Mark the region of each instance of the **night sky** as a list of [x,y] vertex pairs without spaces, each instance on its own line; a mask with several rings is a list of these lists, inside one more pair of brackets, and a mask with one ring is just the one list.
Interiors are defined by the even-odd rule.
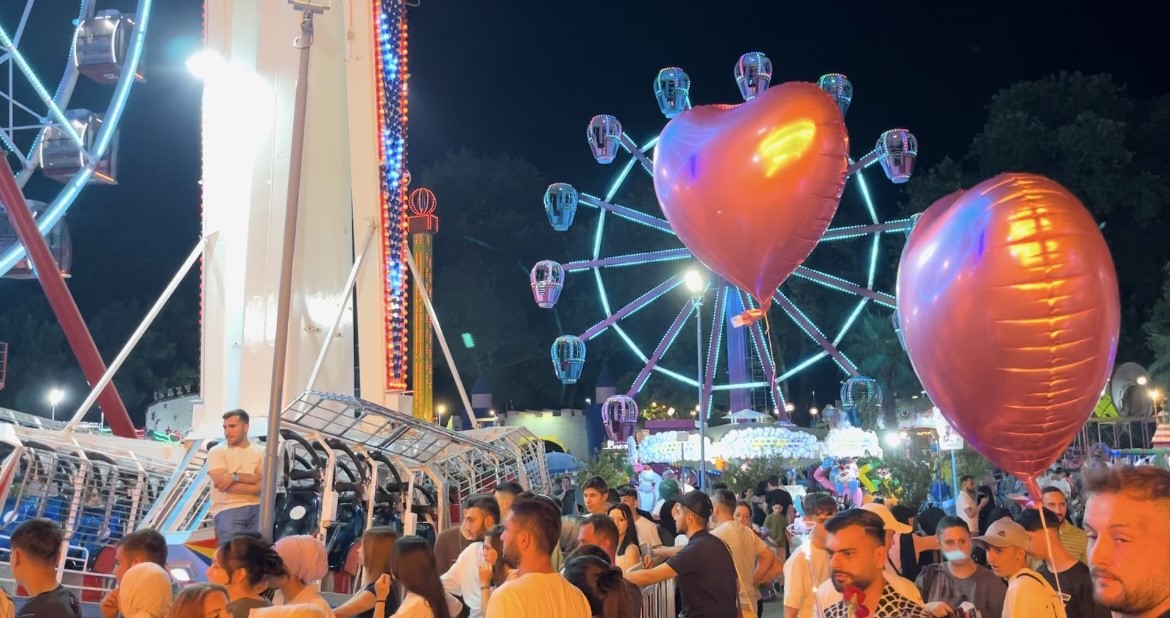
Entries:
[[[519,1],[425,0],[410,10],[410,167],[421,170],[449,150],[466,147],[478,152],[504,151],[533,161],[550,181],[566,181],[596,193],[613,172],[594,163],[584,139],[585,125],[594,113],[615,114],[635,140],[646,141],[664,122],[653,99],[651,81],[662,66],[681,66],[692,78],[691,98],[694,104],[739,102],[731,66],[744,51],[763,51],[774,61],[774,83],[793,80],[814,81],[822,73],[841,72],[851,78],[856,92],[847,118],[855,156],[864,153],[884,129],[905,126],[920,139],[920,171],[945,156],[960,157],[982,124],[991,94],[1015,82],[1040,78],[1059,71],[1108,72],[1140,98],[1168,93],[1166,63],[1170,50],[1161,21],[1130,3],[966,3],[922,2],[884,3],[830,2],[802,3],[781,2]],[[70,212],[76,258],[70,285],[87,315],[117,298],[154,299],[199,235],[199,85],[184,69],[183,60],[200,45],[201,3],[197,0],[157,0],[145,67],[147,82],[136,87],[122,128],[120,185],[87,189]],[[0,303],[41,292],[36,283],[2,281]],[[37,27],[67,29],[72,9],[62,9],[61,23],[39,22]],[[531,225],[548,225],[533,195]],[[439,196],[440,216],[460,208]],[[193,284],[177,302],[195,302]],[[40,52],[47,58],[53,53],[47,36]],[[52,185],[30,185],[29,194]]]

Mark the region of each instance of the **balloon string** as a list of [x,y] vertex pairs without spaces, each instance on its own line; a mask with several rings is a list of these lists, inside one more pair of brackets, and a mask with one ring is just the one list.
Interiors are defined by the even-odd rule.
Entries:
[[1056,582],[1056,590],[1058,593],[1058,599],[1063,605],[1063,595],[1058,574],[1055,565],[1051,539],[1048,531],[1047,524],[1046,510],[1041,504],[1040,508],[1040,518],[1044,535],[1048,559],[1048,567],[1053,576],[1054,581]]

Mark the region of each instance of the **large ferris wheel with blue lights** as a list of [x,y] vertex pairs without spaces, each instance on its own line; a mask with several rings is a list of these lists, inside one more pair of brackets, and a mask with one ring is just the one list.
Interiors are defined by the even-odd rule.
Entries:
[[[550,308],[567,299],[574,303],[593,292],[602,314],[599,320],[574,334],[563,335],[553,343],[551,354],[557,377],[567,384],[579,379],[589,341],[611,330],[642,366],[624,397],[634,398],[655,373],[698,390],[701,410],[709,410],[713,393],[729,391],[731,411],[753,408],[788,419],[781,383],[829,357],[847,376],[858,376],[858,368],[841,344],[869,304],[894,309],[895,294],[878,288],[883,242],[892,237],[899,243],[913,226],[913,219],[882,220],[866,177],[871,166],[878,163],[888,180],[898,185],[910,179],[917,154],[917,140],[907,129],[894,129],[882,133],[873,149],[848,163],[846,190],[836,214],[811,255],[773,295],[768,317],[745,325],[738,316],[758,309],[751,295],[709,272],[678,238],[656,201],[639,198],[636,167],[652,179],[657,135],[639,145],[612,115],[597,115],[588,124],[587,137],[595,161],[618,167],[604,193],[586,193],[567,183],[552,183],[544,195],[545,210],[552,228],[563,233],[575,226],[589,226],[589,254],[570,261],[543,260],[533,267],[530,277],[534,298],[541,307]],[[653,85],[659,109],[668,120],[690,108],[690,78],[682,69],[671,67],[660,70]],[[789,291],[792,279],[818,284],[836,294],[836,324],[816,324]],[[772,84],[772,63],[762,52],[743,54],[733,72],[744,102],[750,101]],[[812,342],[812,353],[778,368],[776,350],[767,329],[778,320],[789,321]],[[816,82],[846,114],[853,97],[853,84],[842,74],[826,74]],[[683,359],[668,352],[691,318],[697,316],[698,359]],[[671,303],[680,307],[668,324],[636,323],[640,311],[653,303]],[[632,226],[651,231],[649,239],[636,250],[610,238],[630,236],[615,233],[615,226]],[[591,221],[579,221],[578,212],[582,207],[598,211]],[[832,259],[816,259],[833,250]]]
[[[17,0],[0,5],[0,143],[37,223],[63,273],[71,260],[69,236],[63,218],[83,190],[91,184],[117,184],[118,130],[133,85],[141,79],[140,68],[153,0],[113,3],[103,0]],[[4,216],[0,217],[0,277],[31,278],[34,274],[26,253]]]

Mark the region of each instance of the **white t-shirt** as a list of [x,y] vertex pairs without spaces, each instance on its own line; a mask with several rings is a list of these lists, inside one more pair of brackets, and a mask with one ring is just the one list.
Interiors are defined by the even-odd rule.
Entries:
[[[815,611],[813,590],[830,577],[829,557],[825,549],[814,547],[810,541],[802,545],[787,558],[783,569],[785,586],[783,603],[785,607],[799,610],[798,618],[813,618]],[[809,561],[811,554],[811,575]]]
[[485,618],[591,618],[591,610],[587,600],[582,592],[557,573],[530,573],[521,577],[517,577],[506,582],[491,594]]
[[[961,490],[956,499],[956,515],[967,523],[969,530],[976,535],[979,531],[978,514],[976,510],[977,504],[974,497],[967,492]],[[969,517],[966,513],[966,508],[971,508],[975,513],[975,517]]]
[[1033,570],[1023,568],[1009,579],[1002,618],[1066,618],[1065,608],[1057,593],[1045,579]]
[[332,607],[325,601],[321,595],[317,585],[309,585],[304,588],[296,597],[289,601],[285,602],[279,590],[274,597],[274,604],[279,606],[282,605],[288,606],[297,605],[312,605],[322,610],[327,618],[333,618],[335,614]]
[[[249,443],[246,447],[236,448],[229,447],[226,442],[221,442],[208,451],[207,470],[225,470],[229,473],[242,473],[251,474],[260,473],[265,452],[264,447],[257,443]],[[222,492],[212,484],[211,489],[211,505],[209,510],[212,517],[224,511],[245,506],[258,505],[260,501],[260,495],[247,495]]]
[[462,597],[470,612],[470,618],[482,618],[484,614],[481,593],[481,583],[479,577],[479,564],[482,558],[483,549],[483,542],[475,542],[464,549],[457,558],[455,563],[440,578],[446,592],[455,595]]
[[635,528],[639,544],[648,544],[652,547],[656,547],[662,545],[657,526],[653,521],[645,517],[638,517],[635,523]]
[[724,541],[731,553],[739,582],[738,587],[740,608],[754,610],[759,596],[758,588],[752,583],[757,563],[757,556],[760,551],[771,552],[767,544],[750,529],[734,521],[721,523],[711,531],[712,535]]
[[[414,593],[408,592],[404,598],[398,609],[390,618],[434,618],[434,613],[430,606],[424,598]],[[458,616],[462,610],[462,604],[455,598],[449,594],[445,595],[448,608],[448,612],[451,617]]]
[[[885,580],[898,594],[918,603],[921,607],[924,603],[921,593],[913,582],[891,572],[887,569],[883,574]],[[832,580],[828,579],[817,588],[817,598],[823,610],[843,600],[843,594],[835,588]]]

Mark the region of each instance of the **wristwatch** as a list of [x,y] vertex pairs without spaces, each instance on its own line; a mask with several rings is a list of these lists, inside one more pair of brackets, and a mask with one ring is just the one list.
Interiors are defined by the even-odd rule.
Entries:
[[232,473],[232,477],[231,477],[233,482],[239,482],[240,480],[238,472],[234,472],[236,473]]

